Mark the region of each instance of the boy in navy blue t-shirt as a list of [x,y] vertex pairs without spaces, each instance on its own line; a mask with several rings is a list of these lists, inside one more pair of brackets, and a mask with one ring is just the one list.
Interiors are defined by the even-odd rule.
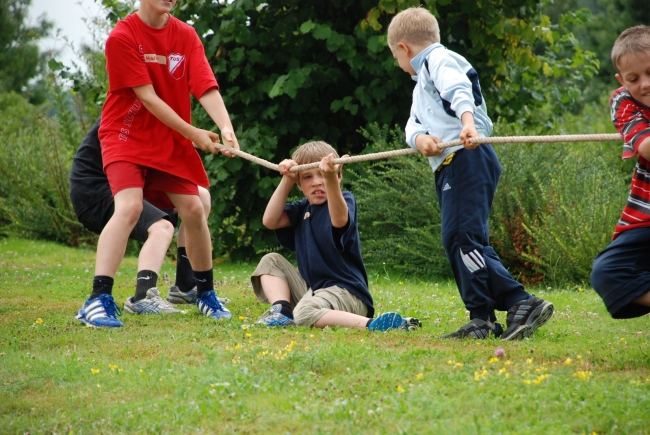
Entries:
[[[385,313],[373,320],[374,313],[373,300],[368,288],[368,281],[361,253],[357,219],[356,201],[351,193],[340,189],[342,177],[341,164],[332,164],[338,154],[329,144],[319,141],[304,143],[294,153],[291,160],[285,160],[278,165],[283,178],[269,201],[263,217],[263,225],[274,230],[282,246],[296,252],[298,270],[280,254],[274,253],[265,255],[251,277],[255,293],[262,302],[270,302],[271,306],[256,323],[271,326],[312,326],[317,327],[338,326],[377,330],[400,329],[406,330],[417,329],[421,322],[414,318],[405,318],[396,313]],[[294,185],[298,186],[305,196],[302,200],[287,204],[287,200]],[[320,162],[320,167],[291,173],[292,166]]]

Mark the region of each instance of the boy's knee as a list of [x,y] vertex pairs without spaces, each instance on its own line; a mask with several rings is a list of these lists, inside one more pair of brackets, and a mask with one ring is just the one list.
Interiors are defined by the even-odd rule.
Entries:
[[168,220],[164,219],[160,219],[151,225],[148,229],[148,238],[166,239],[171,243],[172,237],[173,239],[175,229],[173,225]]
[[320,308],[306,304],[299,304],[293,310],[294,321],[297,326],[306,327],[310,327],[316,322],[313,319],[315,312],[320,309]]
[[179,212],[183,221],[187,223],[199,223],[205,220],[206,217],[203,206],[200,201],[192,201],[184,206],[183,210]]
[[609,263],[601,258],[597,258],[593,263],[592,270],[590,276],[590,281],[593,288],[598,292],[604,290],[615,288],[616,286],[621,284],[620,279],[615,277],[612,270],[609,267]]
[[115,208],[114,215],[118,218],[125,220],[134,225],[140,217],[143,210],[143,206],[142,201],[137,202],[133,202],[127,203]]

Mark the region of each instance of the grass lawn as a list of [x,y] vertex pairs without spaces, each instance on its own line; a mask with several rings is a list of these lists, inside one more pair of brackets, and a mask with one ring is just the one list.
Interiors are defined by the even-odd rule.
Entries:
[[[394,311],[418,317],[425,325],[417,332],[372,333],[359,330],[248,327],[267,307],[258,303],[248,280],[254,264],[215,264],[216,293],[231,299],[232,320],[215,321],[199,314],[194,306],[187,306],[189,314],[170,316],[122,315],[126,327],[108,330],[85,327],[73,317],[89,294],[94,265],[94,252],[35,241],[0,238],[0,433],[22,434],[59,433],[127,434],[140,433],[303,434],[650,434],[650,350],[649,317],[616,322],[609,317],[600,299],[588,286],[565,289],[536,288],[530,291],[555,303],[555,316],[529,340],[507,343],[494,339],[482,341],[442,341],[439,335],[456,329],[468,319],[453,282],[423,282],[417,277],[398,277],[379,271],[368,271],[377,312]],[[136,258],[126,258],[118,274],[114,294],[119,305],[134,292]],[[175,267],[168,262],[162,272],[173,279]],[[158,280],[163,297],[168,291],[169,279]],[[501,359],[493,355],[498,347],[506,351]]]

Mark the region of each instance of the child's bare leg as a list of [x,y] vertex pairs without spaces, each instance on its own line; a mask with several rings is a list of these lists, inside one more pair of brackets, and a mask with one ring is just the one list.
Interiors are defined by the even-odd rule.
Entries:
[[650,306],[650,292],[648,292],[638,298],[634,300],[634,303],[641,305],[648,306]]
[[330,310],[316,321],[313,326],[319,328],[324,328],[328,326],[339,326],[353,328],[366,329],[369,319],[365,317],[355,314],[343,311],[334,310]]
[[[208,190],[204,188],[199,186],[199,196],[204,209],[204,213],[206,220],[209,215],[211,208],[211,198],[210,194]],[[177,240],[177,247],[186,247],[186,242],[184,226],[181,222],[178,233]]]
[[288,283],[284,279],[270,275],[260,275],[260,282],[264,293],[271,305],[278,301],[290,301],[290,288]]
[[204,212],[204,208],[198,195],[186,195],[167,193],[174,204],[183,222],[183,227],[186,250],[193,270],[198,271],[204,271],[212,269],[212,250],[211,239]]
[[148,232],[148,237],[141,249],[138,259],[138,271],[147,270],[153,271],[159,273],[174,234],[174,228],[172,224],[165,219],[161,219],[149,227]]
[[115,206],[115,210],[113,215],[104,228],[99,237],[97,248],[95,272],[95,276],[105,276],[114,277],[124,256],[129,236],[139,217],[142,211],[142,206],[143,194],[141,188],[127,188],[117,193],[114,198]]

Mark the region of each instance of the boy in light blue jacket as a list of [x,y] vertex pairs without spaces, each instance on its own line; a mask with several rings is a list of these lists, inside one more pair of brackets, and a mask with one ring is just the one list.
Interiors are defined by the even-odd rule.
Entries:
[[[388,44],[401,69],[410,74],[415,82],[410,116],[405,130],[407,144],[427,156],[435,176],[436,189],[442,217],[442,240],[462,299],[469,313],[470,321],[454,332],[445,335],[441,338],[464,338],[485,339],[491,335],[506,340],[529,338],[537,328],[547,322],[553,314],[553,304],[529,294],[507,271],[489,242],[488,217],[501,170],[498,159],[491,145],[470,143],[471,138],[490,136],[492,126],[481,91],[477,72],[465,58],[441,46],[438,21],[427,9],[415,7],[400,12],[392,19],[387,32]],[[464,145],[440,150],[438,144],[460,138]],[[495,310],[507,311],[505,332],[496,319]]]

